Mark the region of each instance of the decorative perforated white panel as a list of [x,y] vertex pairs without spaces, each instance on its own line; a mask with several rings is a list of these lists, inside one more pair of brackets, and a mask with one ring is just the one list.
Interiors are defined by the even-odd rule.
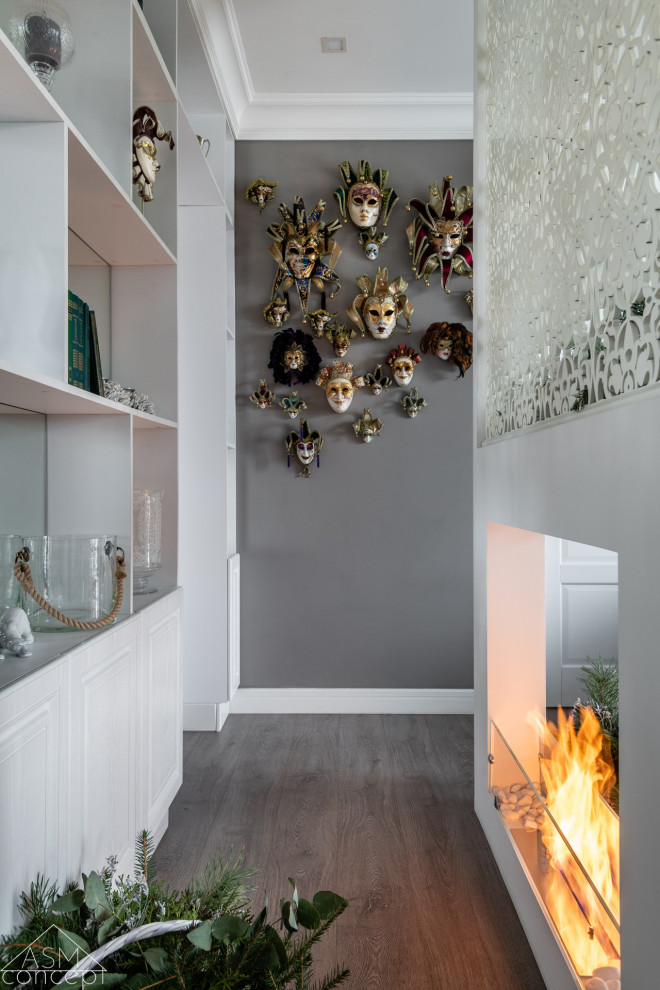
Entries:
[[571,412],[584,403],[595,404],[660,380],[660,5],[656,0],[489,0],[487,5],[486,138],[487,170],[487,387],[486,434],[491,437]]

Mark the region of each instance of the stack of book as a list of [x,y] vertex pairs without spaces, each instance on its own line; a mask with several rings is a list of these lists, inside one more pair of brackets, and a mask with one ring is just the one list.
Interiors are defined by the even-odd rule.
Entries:
[[72,385],[102,396],[104,392],[97,330],[95,314],[83,300],[70,290],[68,296],[68,383]]

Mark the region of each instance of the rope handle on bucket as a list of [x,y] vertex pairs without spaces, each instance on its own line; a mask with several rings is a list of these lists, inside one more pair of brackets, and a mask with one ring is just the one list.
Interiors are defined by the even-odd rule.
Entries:
[[100,629],[112,623],[120,610],[123,599],[123,582],[126,577],[124,549],[117,547],[117,559],[115,573],[116,600],[112,610],[105,618],[94,621],[84,621],[73,619],[63,614],[48,603],[35,589],[29,565],[30,553],[26,546],[16,553],[14,568],[14,575],[25,592],[49,615],[62,623],[79,630],[89,630]]

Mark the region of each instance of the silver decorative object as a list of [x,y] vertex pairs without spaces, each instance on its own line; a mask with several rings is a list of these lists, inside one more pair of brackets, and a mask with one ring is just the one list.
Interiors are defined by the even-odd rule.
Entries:
[[28,657],[32,655],[29,648],[34,642],[34,638],[26,612],[21,607],[10,607],[5,611],[0,620],[0,659],[4,659],[4,653],[11,653],[20,657]]
[[155,412],[154,404],[147,394],[136,392],[135,388],[124,386],[120,383],[114,380],[108,379],[103,379],[104,391],[104,397],[133,408],[153,415]]

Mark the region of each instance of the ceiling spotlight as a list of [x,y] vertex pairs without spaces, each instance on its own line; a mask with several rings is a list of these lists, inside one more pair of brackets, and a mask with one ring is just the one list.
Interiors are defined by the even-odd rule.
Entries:
[[322,52],[327,53],[345,53],[347,50],[346,41],[346,37],[321,37]]

